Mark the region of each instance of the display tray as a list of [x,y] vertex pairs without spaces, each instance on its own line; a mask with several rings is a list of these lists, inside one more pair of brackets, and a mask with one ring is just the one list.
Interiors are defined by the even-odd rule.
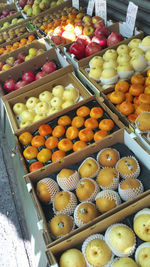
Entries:
[[[120,152],[120,157],[129,156],[134,156],[138,160],[141,170],[140,174],[138,178],[142,183],[144,187],[144,192],[142,193],[132,200],[126,201],[127,202],[122,201],[122,203],[113,209],[102,214],[99,211],[99,216],[90,222],[85,225],[75,229],[65,236],[61,238],[54,240],[52,238],[47,226],[44,230],[45,236],[47,236],[53,240],[52,241],[49,245],[50,248],[62,241],[87,228],[88,229],[94,229],[93,225],[98,222],[105,220],[103,219],[112,215],[117,213],[116,212],[123,209],[139,199],[141,199],[145,196],[149,194],[150,190],[150,183],[148,182],[148,178],[150,174],[149,164],[150,154],[147,154],[137,142],[131,136],[125,129],[120,129],[120,130],[111,135],[112,136],[107,137],[102,141],[97,142],[95,146],[89,146],[86,150],[79,152],[81,153],[76,152],[69,159],[65,161],[60,163],[61,167],[59,165],[57,169],[50,168],[52,169],[47,169],[44,175],[42,171],[38,174],[36,176],[32,173],[24,176],[27,184],[28,189],[31,194],[35,207],[39,216],[39,220],[43,221],[45,226],[51,220],[54,215],[53,209],[52,208],[52,204],[47,205],[40,202],[37,197],[36,193],[36,189],[37,181],[43,179],[41,178],[49,177],[55,180],[58,173],[62,168],[67,168],[77,170],[83,161],[84,160],[89,157],[96,159],[98,152],[104,148],[111,147],[116,149]],[[34,175],[34,179],[33,180],[33,175]]]
[[[114,122],[114,126],[112,130],[108,131],[108,136],[116,132],[121,128],[124,126],[118,119],[115,114],[113,114],[105,104],[101,102],[100,98],[94,97],[96,96],[91,96],[86,99],[79,102],[61,111],[56,114],[52,115],[50,119],[49,117],[30,126],[26,127],[26,129],[21,129],[16,132],[17,137],[18,136],[26,130],[27,131],[31,132],[34,136],[38,134],[38,129],[40,125],[45,124],[49,124],[53,130],[56,125],[57,125],[58,118],[64,115],[68,115],[69,116],[71,120],[76,116],[76,112],[78,108],[82,106],[86,106],[89,108],[96,107],[94,106],[100,107],[104,111],[103,115],[99,120],[98,118],[98,123],[103,119],[110,119]],[[68,160],[74,153],[73,149],[72,149],[68,151],[67,150],[64,157],[60,160],[55,161],[55,162],[50,159],[49,161],[45,162],[43,167],[42,168],[42,174],[44,175],[45,171],[47,172],[48,169],[53,171],[58,169],[62,167],[60,163],[58,162],[67,162]],[[35,161],[37,161],[37,159],[28,160],[24,158],[23,157],[24,166],[27,168],[27,172],[29,172],[29,166]],[[86,150],[90,145],[95,146],[96,143],[94,141],[94,135],[91,141],[86,141],[87,146],[83,149],[82,150],[77,152],[78,153],[83,153],[84,149]],[[26,147],[22,146],[18,141],[18,146],[20,153],[20,154],[22,158],[24,148]],[[34,172],[33,173],[33,179],[38,179],[38,173],[41,173],[41,169],[38,170]],[[72,125],[69,124],[68,126],[65,126],[65,133],[59,137],[59,141],[64,138],[65,138],[67,128]],[[73,144],[80,139],[78,137],[72,140]],[[99,130],[98,126],[97,128],[93,129],[93,134]],[[52,149],[52,155],[57,149],[58,151],[58,147]],[[82,126],[79,130],[79,131],[86,127]],[[89,115],[84,118],[86,119],[89,118]],[[39,152],[42,148],[44,147],[39,147]],[[46,136],[45,137],[47,139],[50,135]]]
[[[17,18],[17,19],[22,18],[23,18],[22,13],[20,12],[16,12],[16,13],[12,15],[7,18],[7,17],[1,20],[0,21],[0,27],[2,27],[5,22],[7,22],[11,23],[12,19]],[[29,19],[25,20],[15,24],[11,24],[6,28],[0,30],[1,34],[3,32],[1,31],[6,31],[7,29],[7,31],[12,28],[16,26],[23,25],[23,23],[26,23],[24,22],[29,21]]]
[[21,103],[26,104],[26,102],[30,97],[34,97],[33,96],[38,98],[41,92],[47,91],[52,92],[52,88],[55,86],[60,85],[64,86],[66,88],[70,87],[75,87],[79,92],[79,97],[76,102],[78,102],[90,96],[90,94],[87,89],[83,86],[73,73],[68,70],[65,74],[50,82],[46,83],[41,86],[34,88],[31,90],[27,92],[24,90],[21,95],[17,96],[7,100],[7,95],[3,97],[2,98],[4,104],[7,112],[12,129],[14,133],[18,131],[19,129],[19,121],[13,111],[13,106],[17,103]]
[[[86,238],[94,234],[100,234],[104,235],[108,227],[116,223],[121,223],[125,224],[131,228],[132,230],[133,228],[133,220],[136,213],[141,210],[145,208],[150,208],[150,195],[148,195],[141,199],[119,211],[109,217],[104,219],[104,220],[99,222],[77,234],[69,238],[64,241],[57,244],[47,249],[46,253],[47,255],[49,265],[58,267],[59,265],[59,260],[62,253],[68,249],[72,248],[76,248],[81,250],[82,246],[83,243]],[[144,242],[136,235],[136,249],[140,244]],[[131,257],[132,258],[134,259],[135,253],[135,251]]]
[[[8,9],[6,10],[13,11],[11,10],[16,11],[17,11],[16,5],[14,3],[8,4],[3,4],[5,3],[2,4],[1,2],[0,10],[0,14],[3,10],[4,9]],[[0,20],[0,24],[1,22],[1,21],[5,18],[1,19]],[[6,17],[8,18],[12,15],[8,16]]]
[[16,66],[16,67],[11,69],[6,72],[8,73],[4,72],[0,73],[0,84],[1,82],[0,90],[0,94],[1,96],[5,95],[5,92],[3,88],[3,84],[6,80],[10,79],[14,79],[16,81],[20,80],[23,73],[24,73],[31,70],[37,72],[37,70],[40,70],[43,65],[48,61],[54,61],[56,64],[58,69],[55,71],[47,75],[42,78],[31,83],[23,87],[8,94],[8,98],[16,97],[17,96],[23,92],[39,86],[52,80],[62,75],[66,72],[68,68],[73,70],[73,68],[69,63],[64,57],[64,56],[53,49],[49,49],[51,50],[47,51],[40,55],[34,58],[29,61],[26,61],[24,64]]

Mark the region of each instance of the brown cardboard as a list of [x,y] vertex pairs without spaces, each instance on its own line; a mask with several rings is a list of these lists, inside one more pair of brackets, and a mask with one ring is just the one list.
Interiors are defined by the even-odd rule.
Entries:
[[[116,223],[120,223],[125,219],[132,215],[145,208],[150,208],[150,196],[149,194],[144,197],[144,198],[137,201],[124,208],[112,215],[107,218],[106,218],[90,227],[75,235],[70,238],[67,238],[65,241],[61,242],[54,246],[48,248],[46,252],[49,260],[51,257],[54,261],[54,255],[56,258],[58,262],[59,260],[60,254],[64,251],[71,248],[76,247],[77,247],[82,244],[87,237],[93,234],[104,234],[104,233],[109,226]],[[52,267],[52,264],[56,263],[56,261],[52,262],[49,261],[49,263]],[[53,255],[50,254],[52,253]]]
[[0,73],[0,81],[1,85],[0,90],[0,94],[2,97],[5,93],[2,87],[2,84],[7,80],[11,78],[17,80],[21,79],[22,74],[27,71],[31,70],[35,71],[37,69],[41,68],[46,61],[51,60],[56,60],[56,61],[60,66],[60,68],[52,73],[47,75],[41,79],[33,82],[28,85],[27,85],[20,89],[12,92],[8,94],[8,98],[11,98],[16,96],[20,94],[25,91],[31,90],[33,88],[37,87],[54,79],[65,73],[68,68],[73,70],[73,67],[66,61],[62,55],[57,53],[54,48],[49,50],[40,55],[26,62],[11,69],[6,72],[4,72]]
[[[90,146],[86,149],[81,150],[80,153],[76,152],[70,157],[68,156],[67,160],[64,159],[64,163],[60,162],[61,168],[56,168],[52,166],[50,170],[47,167],[47,172],[43,174],[44,170],[41,170],[40,173],[35,172],[36,174],[36,179],[33,180],[32,172],[24,177],[28,187],[31,189],[30,192],[32,196],[33,201],[35,205],[38,210],[37,211],[40,215],[42,220],[47,220],[45,216],[42,208],[42,204],[38,201],[35,190],[37,179],[45,177],[50,177],[54,179],[53,173],[58,173],[61,169],[66,167],[73,168],[74,164],[78,163],[79,165],[85,159],[90,156],[96,153],[97,154],[100,150],[104,148],[113,146],[119,143],[123,145],[124,144],[136,155],[137,152],[141,153],[141,148],[139,144],[134,140],[126,130],[122,129],[114,133],[110,136],[103,139],[103,141],[96,142],[95,146]],[[112,214],[116,214],[116,212],[122,210],[126,207],[138,200],[143,198],[150,193],[150,186],[146,185],[146,179],[145,175],[147,175],[148,171],[147,166],[148,168],[148,162],[150,158],[150,154],[144,158],[148,160],[146,164],[139,163],[142,165],[140,178],[142,182],[144,181],[145,188],[145,192],[141,194],[132,200],[124,202],[115,208],[105,213],[100,215],[91,222],[82,227],[76,229],[71,232],[64,237],[56,240],[49,244],[48,247],[52,247],[59,243],[64,240],[69,238],[69,240],[74,240],[74,235],[78,234],[78,239],[80,235],[79,232],[85,230],[87,235],[88,229],[95,229],[95,223],[103,221],[107,217],[111,216]],[[45,234],[49,236],[50,235],[48,229],[46,229]],[[122,151],[122,156],[124,156],[124,153],[128,153],[126,151]],[[132,145],[129,145],[131,141]],[[126,135],[128,136],[126,139]],[[62,246],[61,247],[62,250]]]
[[[3,10],[4,9],[8,9],[9,11],[13,10],[17,11],[16,5],[13,3],[9,4],[1,4],[0,7],[0,14]],[[2,20],[1,18],[0,23]],[[11,16],[7,17],[8,18]]]
[[[20,104],[20,102],[25,104],[28,98],[32,96],[36,97],[38,98],[40,93],[46,90],[50,91],[51,92],[53,87],[60,84],[64,86],[65,87],[69,84],[71,83],[73,86],[79,90],[80,97],[79,100],[80,102],[80,98],[83,99],[84,99],[90,96],[90,94],[87,89],[83,86],[73,73],[70,72],[68,68],[68,72],[67,72],[62,76],[54,80],[44,84],[29,91],[26,91],[22,92],[22,94],[11,99],[6,100],[8,95],[7,95],[1,98],[4,104],[14,133],[20,130],[19,129],[15,116],[15,115],[13,111],[13,105],[19,102]],[[49,118],[50,120],[50,115]]]

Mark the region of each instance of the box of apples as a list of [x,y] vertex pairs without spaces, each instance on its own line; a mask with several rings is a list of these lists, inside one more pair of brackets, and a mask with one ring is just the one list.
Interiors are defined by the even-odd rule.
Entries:
[[90,96],[90,94],[87,89],[83,86],[74,74],[73,74],[71,69],[67,69],[64,75],[59,75],[58,78],[32,89],[32,90],[23,92],[18,96],[8,99],[7,95],[1,98],[5,106],[6,111],[14,133],[20,129],[37,122],[37,121],[59,112],[63,109],[68,107]]
[[150,266],[150,239],[149,230],[150,208],[150,196],[148,195],[136,202],[108,217],[90,227],[59,243],[53,246],[48,247],[46,251],[48,262],[51,266],[67,267],[72,266],[72,267],[79,266],[98,266],[97,263],[101,263],[106,266],[107,262],[111,267],[132,266],[136,267],[139,266]]
[[[6,29],[8,30],[14,27],[14,26],[22,24],[23,22],[27,22],[26,21],[22,16],[22,13],[21,12],[17,12],[8,17],[6,17],[0,20],[0,29],[1,31],[5,31]],[[28,21],[30,20],[28,19],[27,19]]]
[[64,57],[64,56],[53,49],[50,49],[50,50],[43,53],[34,58],[29,61],[26,61],[24,64],[16,66],[15,68],[12,68],[6,72],[2,72],[0,75],[0,81],[1,85],[0,90],[1,95],[9,94],[8,98],[14,97],[22,93],[23,92],[30,90],[54,79],[65,73],[69,67],[69,69],[73,69],[73,68],[69,63]]
[[[142,199],[149,194],[150,185],[147,181],[147,175],[149,175],[149,160],[150,156],[131,135],[131,132],[122,128],[118,131],[107,137],[101,142],[97,142],[95,146],[90,146],[86,149],[81,150],[64,159],[57,162],[51,168],[43,167],[37,171],[36,170],[24,176],[26,182],[33,200],[37,212],[41,217],[38,219],[43,221],[46,226],[43,230],[44,235],[48,237],[44,240],[53,240],[48,244],[47,242],[48,247],[53,249],[57,244],[62,252],[61,241],[68,239],[78,241],[73,237],[80,232],[80,235],[84,229],[86,232],[90,229],[94,231],[96,225],[100,223],[105,227],[104,219],[127,207],[137,201]],[[138,162],[141,171],[138,178],[127,177],[123,180],[121,175],[117,176],[117,164],[118,158],[114,157],[114,153],[119,153],[119,160],[126,158],[127,161],[134,157]],[[80,215],[77,215],[77,209],[83,204]],[[112,173],[118,182],[113,183]],[[125,184],[122,191],[119,189],[123,182]],[[136,186],[141,188],[141,183],[143,190],[134,189]],[[19,139],[23,142],[23,136]],[[66,225],[66,217],[69,224]],[[61,221],[63,225],[58,226]],[[100,157],[100,152],[104,155]],[[101,174],[106,171],[105,175]],[[56,222],[52,225],[53,220]],[[68,193],[70,196],[68,201]],[[100,198],[100,202],[96,199]],[[111,203],[115,200],[115,204]],[[102,178],[100,182],[100,175]],[[127,192],[132,191],[132,193]]]
[[10,4],[9,5],[7,4],[2,5],[1,3],[0,12],[0,20],[10,16],[16,13],[17,11],[16,5],[14,3]]

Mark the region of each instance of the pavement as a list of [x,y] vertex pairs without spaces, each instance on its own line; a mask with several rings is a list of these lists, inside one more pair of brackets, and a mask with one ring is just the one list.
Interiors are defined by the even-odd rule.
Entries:
[[7,150],[7,144],[5,139],[0,136],[0,267],[34,267],[33,263],[33,259],[31,253],[31,246],[28,233],[27,228],[24,217],[22,211],[21,203],[13,168],[11,164],[11,158]]

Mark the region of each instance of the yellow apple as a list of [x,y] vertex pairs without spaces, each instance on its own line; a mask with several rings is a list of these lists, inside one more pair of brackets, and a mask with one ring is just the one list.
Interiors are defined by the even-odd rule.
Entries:
[[143,267],[149,267],[150,265],[150,242],[145,242],[141,244],[141,246],[140,244],[136,250],[135,255],[135,259],[138,265],[138,266]]
[[132,39],[129,43],[130,44],[128,44],[131,49],[134,48],[139,47],[140,42],[141,44],[141,39],[135,38],[136,39]]
[[134,222],[133,226],[134,230],[138,237],[144,241],[150,241],[150,209],[144,209],[142,210],[136,214],[134,218]]
[[86,263],[83,255],[80,250],[79,250],[75,248],[71,248],[73,249],[69,249],[64,252],[63,253],[60,258],[59,266],[62,267],[86,267]]
[[89,76],[89,77],[97,81],[99,81],[101,76],[102,70],[102,68],[96,67],[92,67],[91,69],[90,67]]
[[124,65],[125,64],[129,62],[130,60],[130,56],[129,55],[124,53],[125,54],[120,54],[117,58],[117,63],[120,64]]
[[108,49],[104,54],[103,56],[104,60],[109,61],[107,60],[114,59],[115,60],[116,59],[118,55],[116,50],[112,49]]
[[117,51],[118,55],[123,54],[128,54],[130,50],[130,47],[128,45],[124,44],[118,46]]
[[97,68],[101,68],[103,66],[104,60],[101,56],[94,56],[89,62],[90,69],[91,67],[94,68],[94,67]]

